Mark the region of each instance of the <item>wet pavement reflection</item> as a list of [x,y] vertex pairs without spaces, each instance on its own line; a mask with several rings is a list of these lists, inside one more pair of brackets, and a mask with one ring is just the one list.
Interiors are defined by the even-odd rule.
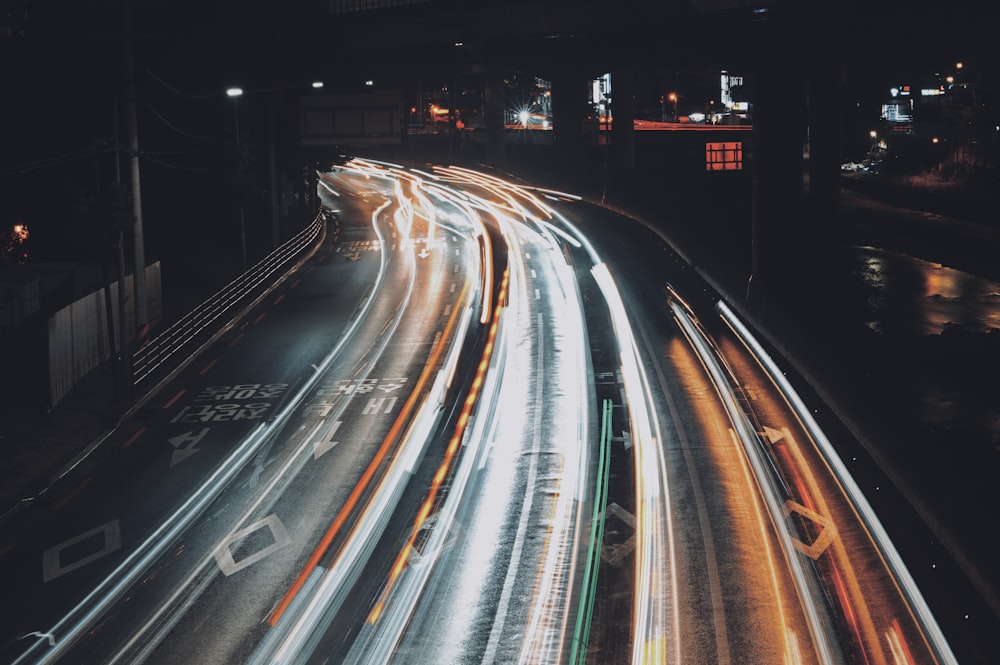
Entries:
[[[1000,454],[1000,291],[1000,283],[950,267],[880,248],[858,246],[842,248],[836,264],[848,280],[839,282],[841,292],[833,294],[842,312],[882,340],[879,347],[895,356],[893,364],[905,368],[906,381],[900,381],[900,389],[909,395],[910,406],[919,422],[938,435],[961,433],[966,445]],[[1000,456],[992,454],[994,464],[1000,462]]]
[[853,247],[846,270],[852,281],[866,291],[865,301],[870,309],[870,317],[865,324],[875,332],[906,334],[939,334],[956,325],[969,332],[988,332],[993,329],[1000,329],[1000,283],[986,279],[952,268],[887,250],[870,247]]

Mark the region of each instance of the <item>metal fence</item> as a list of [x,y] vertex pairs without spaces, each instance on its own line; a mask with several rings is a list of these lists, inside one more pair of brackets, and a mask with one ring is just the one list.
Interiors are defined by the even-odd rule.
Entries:
[[[121,327],[119,319],[118,304],[119,282],[109,284],[110,297],[106,296],[103,289],[92,292],[58,311],[48,319],[48,360],[50,404],[54,406],[80,381],[98,366],[111,358],[113,348],[119,344]],[[148,315],[152,324],[162,320],[161,278],[160,264],[157,262],[146,267],[145,276]],[[135,331],[133,308],[126,308],[124,330]],[[133,274],[125,277],[125,291],[127,302],[133,299]],[[109,331],[108,300],[112,303],[111,312],[112,330]],[[125,340],[130,344],[134,339]]]
[[297,258],[319,238],[324,228],[324,215],[320,212],[311,224],[182,318],[137,350],[132,356],[132,375],[134,385],[150,384],[153,379],[165,378],[224,330],[227,324],[236,318],[239,313],[256,303],[275,284],[271,277]]

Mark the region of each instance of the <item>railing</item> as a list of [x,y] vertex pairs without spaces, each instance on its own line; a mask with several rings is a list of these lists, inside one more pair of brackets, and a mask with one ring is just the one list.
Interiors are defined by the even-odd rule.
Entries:
[[258,296],[270,286],[269,278],[286,265],[314,242],[324,228],[324,215],[321,211],[311,224],[190,312],[136,351],[132,357],[133,385],[138,386],[156,375],[161,375],[167,370],[174,371],[187,357],[181,352],[194,351],[196,342],[204,342],[220,331],[231,319],[223,319],[226,315],[235,312],[239,306]]

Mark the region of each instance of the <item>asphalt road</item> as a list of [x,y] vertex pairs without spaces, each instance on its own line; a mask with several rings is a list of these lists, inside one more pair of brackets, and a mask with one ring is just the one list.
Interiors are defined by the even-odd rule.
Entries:
[[965,585],[926,593],[910,571],[922,533],[896,547],[884,523],[915,523],[897,496],[860,490],[879,469],[781,357],[744,327],[708,284],[650,227],[574,197],[517,187],[463,168],[419,172],[363,160],[324,178],[325,202],[346,228],[104,443],[61,487],[9,520],[2,583],[25,603],[4,622],[4,657],[14,662],[579,662],[856,663],[968,663],[990,638],[967,650],[954,626],[935,617],[971,592]]

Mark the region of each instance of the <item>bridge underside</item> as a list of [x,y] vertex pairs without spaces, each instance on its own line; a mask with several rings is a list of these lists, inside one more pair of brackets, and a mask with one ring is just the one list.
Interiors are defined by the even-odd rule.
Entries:
[[872,70],[905,56],[907,65],[918,67],[953,58],[958,45],[988,37],[967,34],[974,3],[959,0],[944,7],[893,9],[878,3],[852,2],[803,3],[784,1],[757,4],[738,0],[627,0],[620,2],[582,0],[458,2],[454,0],[433,0],[378,10],[349,12],[351,2],[334,2],[327,29],[336,37],[336,69],[411,85],[417,79],[455,80],[477,78],[482,92],[488,163],[504,165],[504,80],[514,73],[530,74],[551,82],[554,149],[568,170],[587,164],[581,156],[587,149],[588,86],[595,77],[611,71],[614,84],[614,170],[624,179],[635,166],[633,91],[646,80],[677,71],[737,72],[752,79],[753,127],[743,153],[753,185],[754,278],[765,279],[773,257],[799,254],[824,234],[837,206],[844,137],[844,96],[849,76],[871,76]]

